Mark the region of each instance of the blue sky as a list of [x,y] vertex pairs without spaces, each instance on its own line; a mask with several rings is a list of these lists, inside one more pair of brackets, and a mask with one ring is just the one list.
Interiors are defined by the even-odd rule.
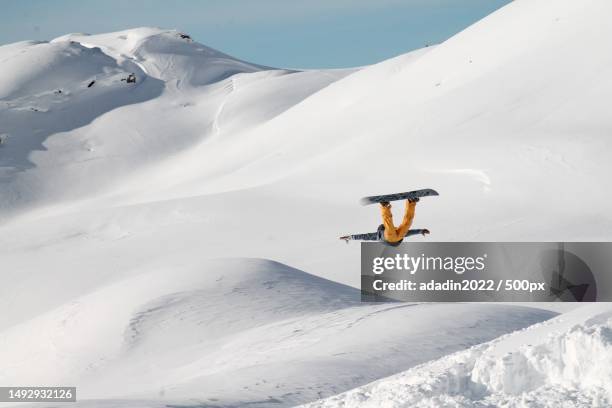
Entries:
[[172,0],[0,0],[0,45],[26,39],[47,40],[71,32],[99,33],[141,26],[153,26],[178,29],[190,34],[199,42],[245,60],[270,66],[300,68],[346,67],[371,64],[405,52],[444,40],[509,2],[511,0]]

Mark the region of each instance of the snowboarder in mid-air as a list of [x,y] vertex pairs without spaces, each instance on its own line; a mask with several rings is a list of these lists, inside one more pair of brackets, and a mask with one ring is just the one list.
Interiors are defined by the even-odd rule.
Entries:
[[425,235],[429,234],[429,230],[425,229],[410,230],[415,213],[416,205],[420,198],[416,198],[406,200],[404,216],[400,225],[396,228],[394,226],[390,202],[380,202],[383,223],[379,227],[380,234],[384,241],[385,242],[391,245],[399,245],[406,236],[420,234]]
[[[380,196],[367,197],[361,200],[363,204],[379,203],[380,205],[383,224],[379,226],[377,232],[371,233],[350,235],[339,237],[347,242],[351,240],[379,241],[388,245],[395,246],[399,245],[405,237],[416,235],[426,235],[431,232],[427,229],[410,229],[415,214],[416,204],[420,197],[438,195],[435,190],[427,189],[403,193]],[[401,199],[406,199],[405,210],[403,220],[399,226],[395,227],[391,210],[391,205],[389,201]]]

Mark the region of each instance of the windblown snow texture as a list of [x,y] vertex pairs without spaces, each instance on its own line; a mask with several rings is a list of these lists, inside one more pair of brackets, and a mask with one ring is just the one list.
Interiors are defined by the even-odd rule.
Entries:
[[565,406],[578,408],[605,407],[612,405],[612,306],[608,304],[591,305],[529,328],[413,368],[405,372],[323,401],[309,404],[309,408],[356,407],[460,407],[464,408],[487,407],[500,407],[517,408],[521,407],[550,408]]

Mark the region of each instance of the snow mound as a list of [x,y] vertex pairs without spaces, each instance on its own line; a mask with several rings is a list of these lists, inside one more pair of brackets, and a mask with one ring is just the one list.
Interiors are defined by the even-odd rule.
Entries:
[[326,400],[306,405],[312,407],[449,407],[502,407],[514,408],[527,407],[550,408],[562,406],[580,407],[609,406],[612,402],[612,306],[607,304],[587,306],[545,322],[427,364],[415,367],[401,374]]
[[545,343],[521,349],[500,359],[487,356],[478,360],[473,372],[473,381],[485,385],[490,392],[516,395],[525,392],[531,392],[542,386],[563,386],[576,389],[580,387],[604,390],[612,398],[612,318],[606,322],[589,326],[577,325],[567,332],[547,339]]
[[[80,295],[70,296],[68,291],[58,291],[47,312],[42,301],[37,312],[21,306],[19,300],[8,301],[17,310],[0,327],[0,360],[7,369],[0,372],[0,383],[75,384],[79,387],[79,399],[142,399],[172,403],[215,402],[222,405],[273,400],[269,406],[289,406],[329,396],[547,319],[555,314],[547,311],[506,305],[398,304],[362,304],[358,290],[317,277],[275,262],[258,259],[221,259],[186,263],[181,253],[123,271],[121,275],[103,276],[94,287],[72,289]],[[73,271],[63,281],[78,285],[90,284]],[[34,277],[15,276],[15,285],[25,284]]]
[[[21,323],[0,325],[2,329],[0,339],[5,346],[0,356],[4,366],[13,368],[0,374],[0,381],[10,383],[12,378],[61,382],[63,378],[75,380],[113,359],[136,353],[169,352],[182,346],[199,344],[203,348],[231,334],[276,321],[358,304],[359,299],[354,289],[307,274],[278,263],[255,259],[228,259],[205,262],[185,268],[175,268],[172,274],[167,273],[167,267],[144,270],[137,268],[118,277],[108,277],[92,289],[81,289],[82,295],[73,297],[66,292],[57,294],[51,302],[60,305],[31,319],[23,318]],[[75,283],[79,281],[78,272],[74,271],[71,276]],[[35,360],[39,368],[35,374],[30,370]],[[49,348],[62,351],[51,353]]]

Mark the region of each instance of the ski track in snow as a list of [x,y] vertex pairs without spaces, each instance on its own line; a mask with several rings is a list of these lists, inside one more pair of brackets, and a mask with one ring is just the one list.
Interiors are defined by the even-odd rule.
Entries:
[[218,109],[213,120],[213,124],[214,134],[217,138],[221,134],[221,130],[219,124],[219,119],[227,102],[228,99],[235,90],[235,82],[232,76],[228,80],[228,85],[223,89],[227,89],[227,93],[223,100],[219,105]]

